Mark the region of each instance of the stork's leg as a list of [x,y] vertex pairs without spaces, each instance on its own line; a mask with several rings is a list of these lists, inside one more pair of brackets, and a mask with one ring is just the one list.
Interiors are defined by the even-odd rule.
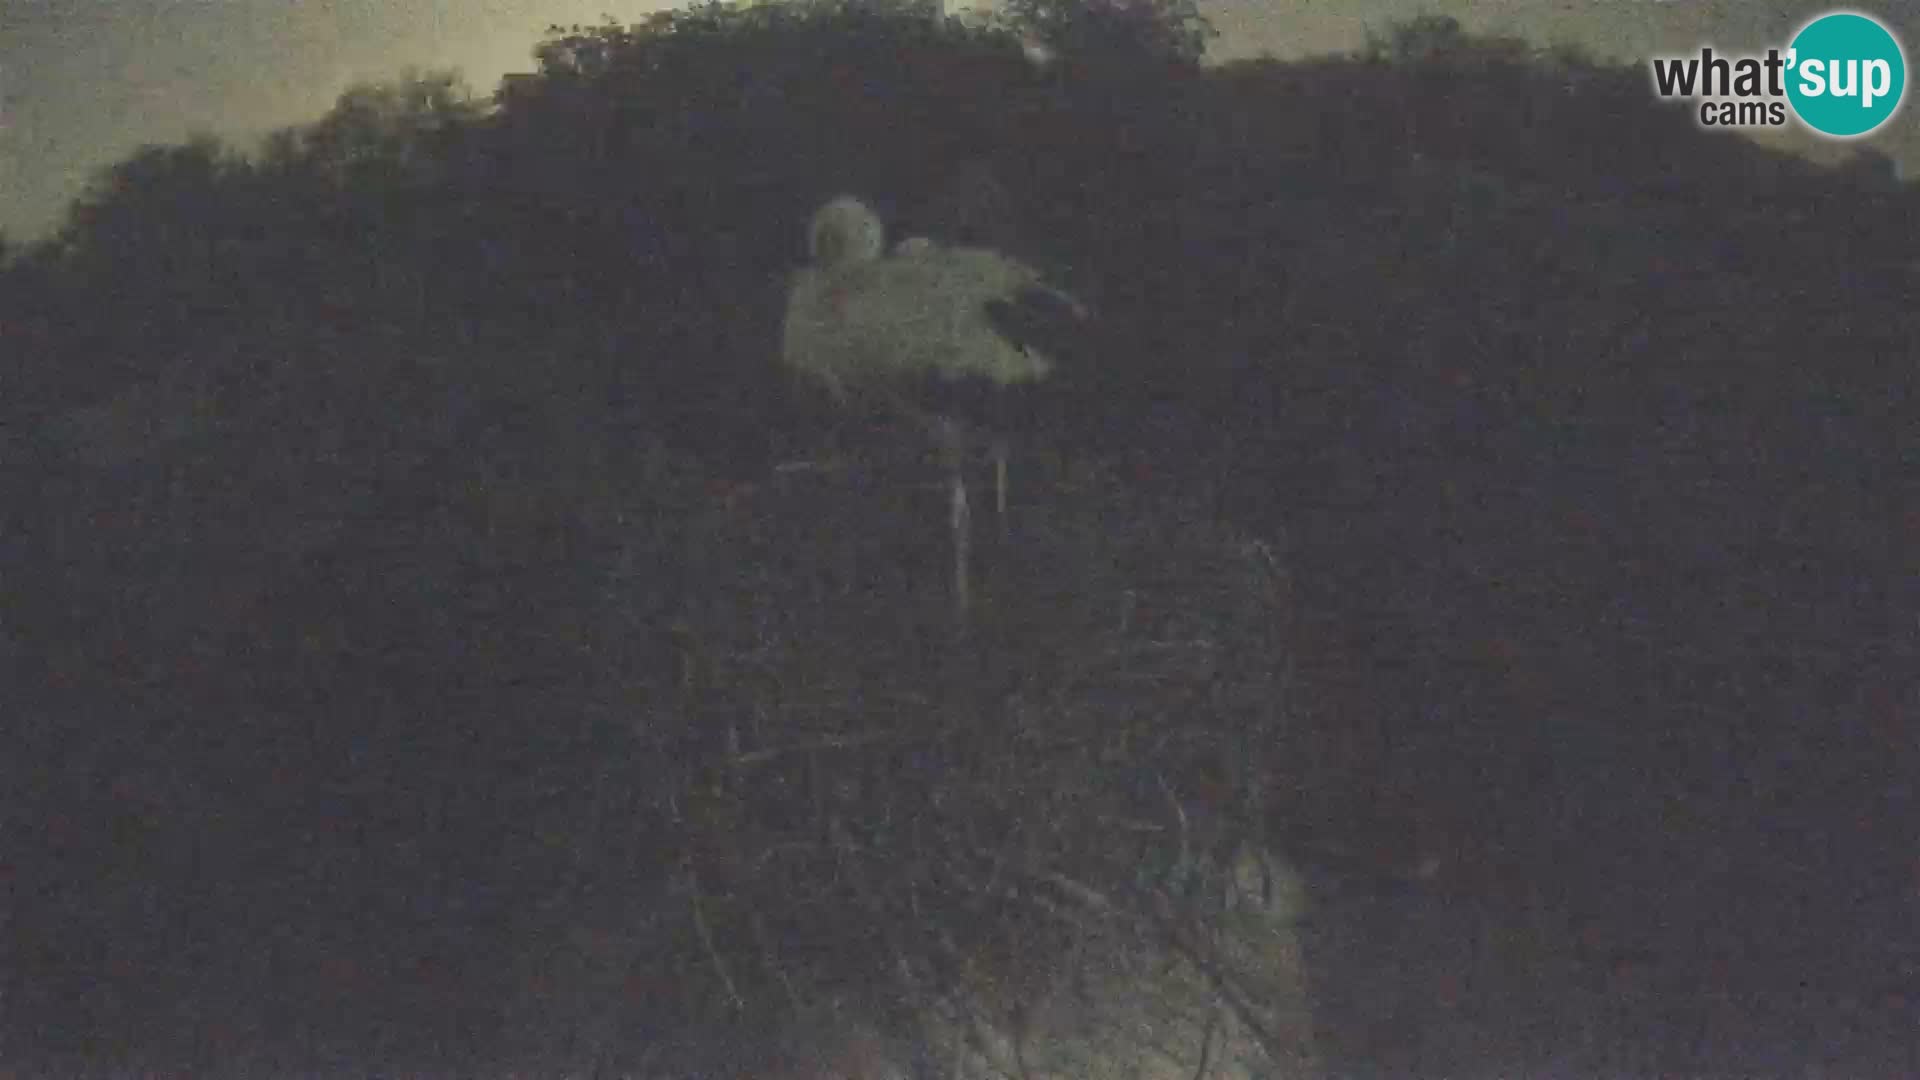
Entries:
[[971,596],[970,580],[971,512],[964,472],[966,443],[962,426],[948,417],[934,416],[929,418],[929,428],[937,443],[943,465],[946,470],[950,512],[949,521],[953,555],[954,595],[957,615],[964,621],[969,611]]
[[972,574],[968,565],[973,536],[973,514],[966,500],[966,473],[960,464],[960,454],[952,455],[946,479],[952,490],[952,530],[954,534],[954,605],[964,620],[972,601]]

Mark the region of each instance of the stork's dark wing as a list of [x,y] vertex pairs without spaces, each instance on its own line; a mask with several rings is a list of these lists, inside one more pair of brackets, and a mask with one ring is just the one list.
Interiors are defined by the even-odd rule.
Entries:
[[1084,310],[1072,300],[1057,291],[1039,286],[1023,289],[1013,299],[992,301],[987,304],[987,315],[994,328],[1012,342],[1051,357],[1070,357],[1078,353],[1087,336],[1088,320]]

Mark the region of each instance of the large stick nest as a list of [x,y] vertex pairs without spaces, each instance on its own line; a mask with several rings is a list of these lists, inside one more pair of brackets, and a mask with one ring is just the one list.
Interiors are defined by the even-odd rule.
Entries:
[[[607,764],[610,788],[633,791],[648,867],[602,891],[592,931],[571,923],[545,943],[541,1030],[568,1011],[578,1040],[572,1050],[660,1075],[768,1075],[827,1048],[753,1033],[833,1029],[849,1017],[916,1054],[1061,1075],[1101,1071],[1104,1056],[1182,1058],[1189,1076],[1223,1021],[1279,1057],[1300,1051],[1299,978],[1287,920],[1297,900],[1282,877],[1247,873],[1270,825],[1298,807],[1284,642],[1288,584],[1277,552],[1176,506],[1145,506],[1103,470],[1017,457],[1010,538],[982,537],[980,605],[964,628],[954,629],[941,494],[925,461],[897,445],[825,467],[785,471],[746,500],[719,502],[685,525],[680,601],[665,615],[673,665],[630,686],[630,758]],[[1086,1038],[1048,1041],[1054,1060],[1030,1060],[1043,1025],[1070,1026]],[[637,642],[663,620],[635,615]],[[582,862],[603,863],[584,837]],[[998,534],[990,513],[975,530]]]

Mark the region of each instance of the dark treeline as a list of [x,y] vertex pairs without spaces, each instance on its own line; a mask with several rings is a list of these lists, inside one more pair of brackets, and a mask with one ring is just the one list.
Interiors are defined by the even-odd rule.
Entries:
[[[21,735],[1,770],[28,897],[0,941],[15,1043],[45,1053],[127,1055],[179,1028],[184,1011],[250,1008],[286,966],[369,953],[390,988],[428,985],[469,934],[518,932],[559,881],[670,842],[661,823],[593,833],[607,797],[587,790],[623,741],[620,711],[682,682],[684,621],[715,579],[686,522],[710,520],[818,444],[828,417],[775,372],[781,302],[809,213],[836,192],[861,194],[900,230],[999,246],[1058,273],[1101,317],[1022,443],[1115,470],[1141,504],[1203,514],[1282,548],[1300,612],[1286,649],[1355,774],[1321,811],[1378,831],[1434,832],[1467,890],[1620,926],[1665,926],[1653,947],[1777,954],[1806,980],[1815,927],[1862,927],[1822,960],[1853,979],[1853,950],[1918,964],[1909,875],[1917,682],[1914,435],[1920,192],[1870,152],[1834,170],[1709,132],[1652,100],[1645,72],[1416,19],[1350,57],[1201,66],[1208,29],[1188,4],[1021,0],[984,28],[866,3],[695,7],[631,27],[556,28],[538,49],[539,71],[475,99],[450,75],[352,89],[327,116],[242,152],[212,139],[142,149],[97,177],[50,240],[0,249],[0,414],[8,463],[4,594]],[[241,1026],[345,1055],[353,1024],[288,991]],[[461,993],[490,1001],[510,976],[461,970]],[[465,1015],[435,1037],[460,1045],[488,1025]],[[368,920],[404,929],[403,941],[365,944]],[[599,836],[590,859],[552,837]]]

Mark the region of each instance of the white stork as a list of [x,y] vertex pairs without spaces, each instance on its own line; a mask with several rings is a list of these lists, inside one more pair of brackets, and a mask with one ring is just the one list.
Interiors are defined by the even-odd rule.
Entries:
[[[823,386],[838,404],[865,401],[925,425],[940,447],[948,473],[955,566],[955,602],[963,618],[969,606],[970,509],[963,467],[970,429],[952,406],[971,390],[983,390],[990,407],[1004,387],[1041,382],[1054,372],[1051,358],[1011,335],[1019,333],[1007,316],[1031,313],[1036,302],[1084,319],[1084,309],[1064,293],[1047,285],[1037,270],[990,249],[944,246],[923,238],[910,238],[886,255],[882,222],[863,202],[844,194],[829,201],[814,214],[809,231],[810,264],[793,275],[786,309],[782,358],[786,365]],[[1007,451],[1003,433],[993,431],[991,443],[996,479],[996,504],[1005,528]]]

